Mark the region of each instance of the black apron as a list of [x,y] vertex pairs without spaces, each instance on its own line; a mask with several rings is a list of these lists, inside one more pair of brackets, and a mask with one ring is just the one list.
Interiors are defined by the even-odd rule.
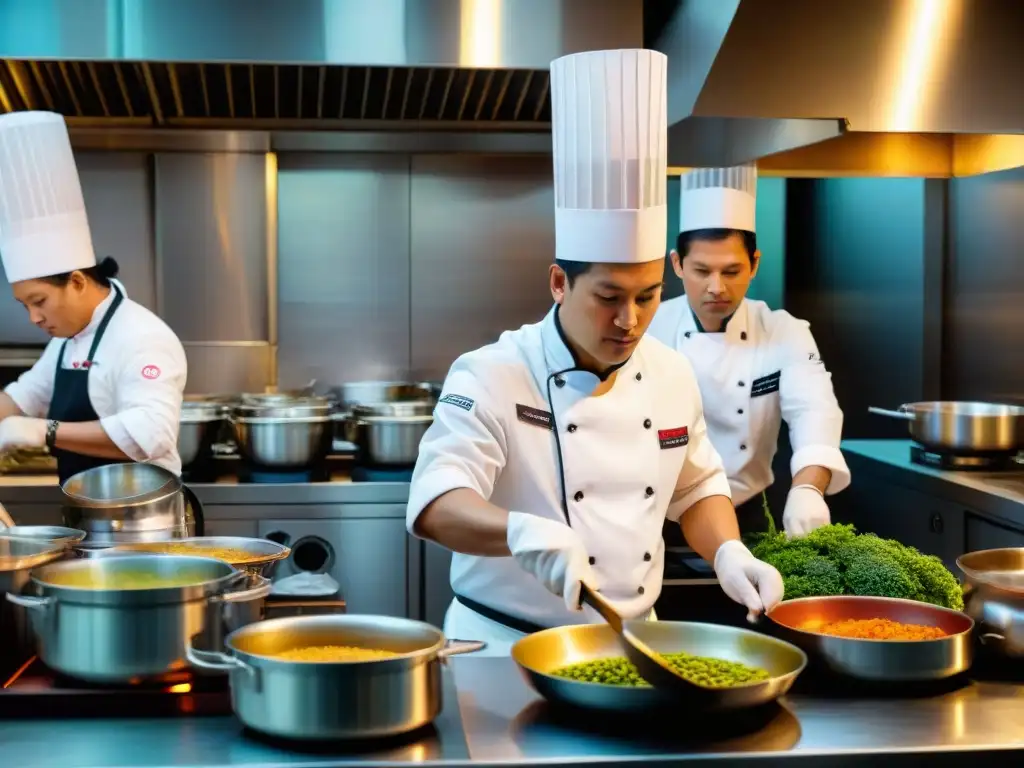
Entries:
[[[69,423],[80,423],[98,421],[99,417],[91,403],[88,389],[90,372],[96,353],[111,319],[123,300],[123,294],[114,286],[115,297],[99,324],[87,358],[78,368],[64,368],[63,363],[68,340],[62,345],[58,358],[52,398],[46,419]],[[96,467],[120,463],[132,463],[128,458],[122,460],[89,456],[55,448],[52,452],[57,461],[58,473],[61,485],[74,475]]]

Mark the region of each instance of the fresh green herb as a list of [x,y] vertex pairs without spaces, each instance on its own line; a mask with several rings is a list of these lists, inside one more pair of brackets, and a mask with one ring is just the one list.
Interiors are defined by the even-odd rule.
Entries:
[[769,510],[766,497],[762,494],[765,513],[768,520],[768,531],[747,537],[752,553],[758,558],[774,566],[784,578],[785,599],[814,596],[845,595],[879,596],[915,600],[961,611],[964,606],[962,589],[956,578],[937,557],[923,554],[916,549],[869,533],[859,535],[853,525],[833,524],[821,527],[802,537],[791,539],[777,530]]

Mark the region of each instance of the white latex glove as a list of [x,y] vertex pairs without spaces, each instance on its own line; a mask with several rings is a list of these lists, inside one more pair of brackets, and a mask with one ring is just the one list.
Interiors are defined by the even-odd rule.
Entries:
[[563,598],[569,611],[580,611],[580,582],[584,581],[590,586],[597,587],[585,546],[576,532],[566,524],[526,513],[510,512],[507,530],[507,543],[512,554],[519,566],[536,577],[552,593]]
[[46,443],[47,420],[22,416],[11,416],[0,422],[0,452],[20,448],[44,448]]
[[788,494],[783,516],[783,527],[786,534],[791,537],[806,535],[817,528],[830,523],[830,512],[822,494],[818,489],[812,486],[801,485],[791,489]]
[[721,545],[715,555],[714,562],[714,569],[722,590],[734,601],[746,606],[748,610],[748,621],[754,622],[760,613],[769,611],[782,600],[784,593],[783,579],[778,571],[770,565],[757,559],[739,540],[730,540]]

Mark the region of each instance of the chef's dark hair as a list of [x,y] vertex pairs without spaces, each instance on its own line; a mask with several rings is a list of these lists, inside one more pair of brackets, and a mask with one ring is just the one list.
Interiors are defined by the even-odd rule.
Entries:
[[[119,272],[119,264],[111,257],[105,257],[100,263],[93,267],[76,271],[80,272],[87,278],[105,287],[110,287],[112,278],[116,278]],[[73,272],[68,272],[57,275],[39,278],[43,281],[57,287],[65,287],[69,282]]]
[[745,249],[752,265],[757,248],[756,234],[753,232],[728,228],[709,228],[678,233],[676,249],[681,259],[685,258],[692,244],[696,241],[707,241],[718,242],[726,239],[734,235],[739,235],[742,239]]
[[593,265],[591,262],[563,260],[556,259],[555,264],[565,273],[569,288],[573,287],[575,280],[590,270]]

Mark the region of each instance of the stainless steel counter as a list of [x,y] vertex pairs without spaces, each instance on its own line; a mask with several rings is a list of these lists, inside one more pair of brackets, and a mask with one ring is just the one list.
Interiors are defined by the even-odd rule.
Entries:
[[996,759],[1015,760],[1006,750],[1024,750],[1024,685],[974,682],[960,689],[923,698],[873,699],[839,696],[824,698],[797,693],[752,721],[710,726],[677,712],[671,730],[648,722],[631,730],[622,724],[568,722],[558,719],[526,685],[510,658],[464,658],[453,660],[452,673],[446,675],[447,708],[430,732],[391,745],[314,751],[264,742],[246,734],[236,720],[229,717],[133,720],[0,721],[3,764],[20,768],[213,768],[223,766],[248,766],[252,768],[327,768],[331,766],[383,766],[406,763],[496,765],[598,764],[617,767],[638,762],[656,765],[684,762],[688,766],[724,765],[723,760],[747,761],[761,768],[776,766],[962,766],[966,754],[998,754]]
[[841,447],[851,465],[851,470],[856,483],[858,463],[870,461],[872,470],[903,479],[912,478],[913,484],[923,491],[970,507],[994,517],[1002,518],[1012,523],[1024,526],[1024,466],[1017,472],[948,471],[925,466],[912,462],[910,458],[911,440],[848,440],[842,442]]

